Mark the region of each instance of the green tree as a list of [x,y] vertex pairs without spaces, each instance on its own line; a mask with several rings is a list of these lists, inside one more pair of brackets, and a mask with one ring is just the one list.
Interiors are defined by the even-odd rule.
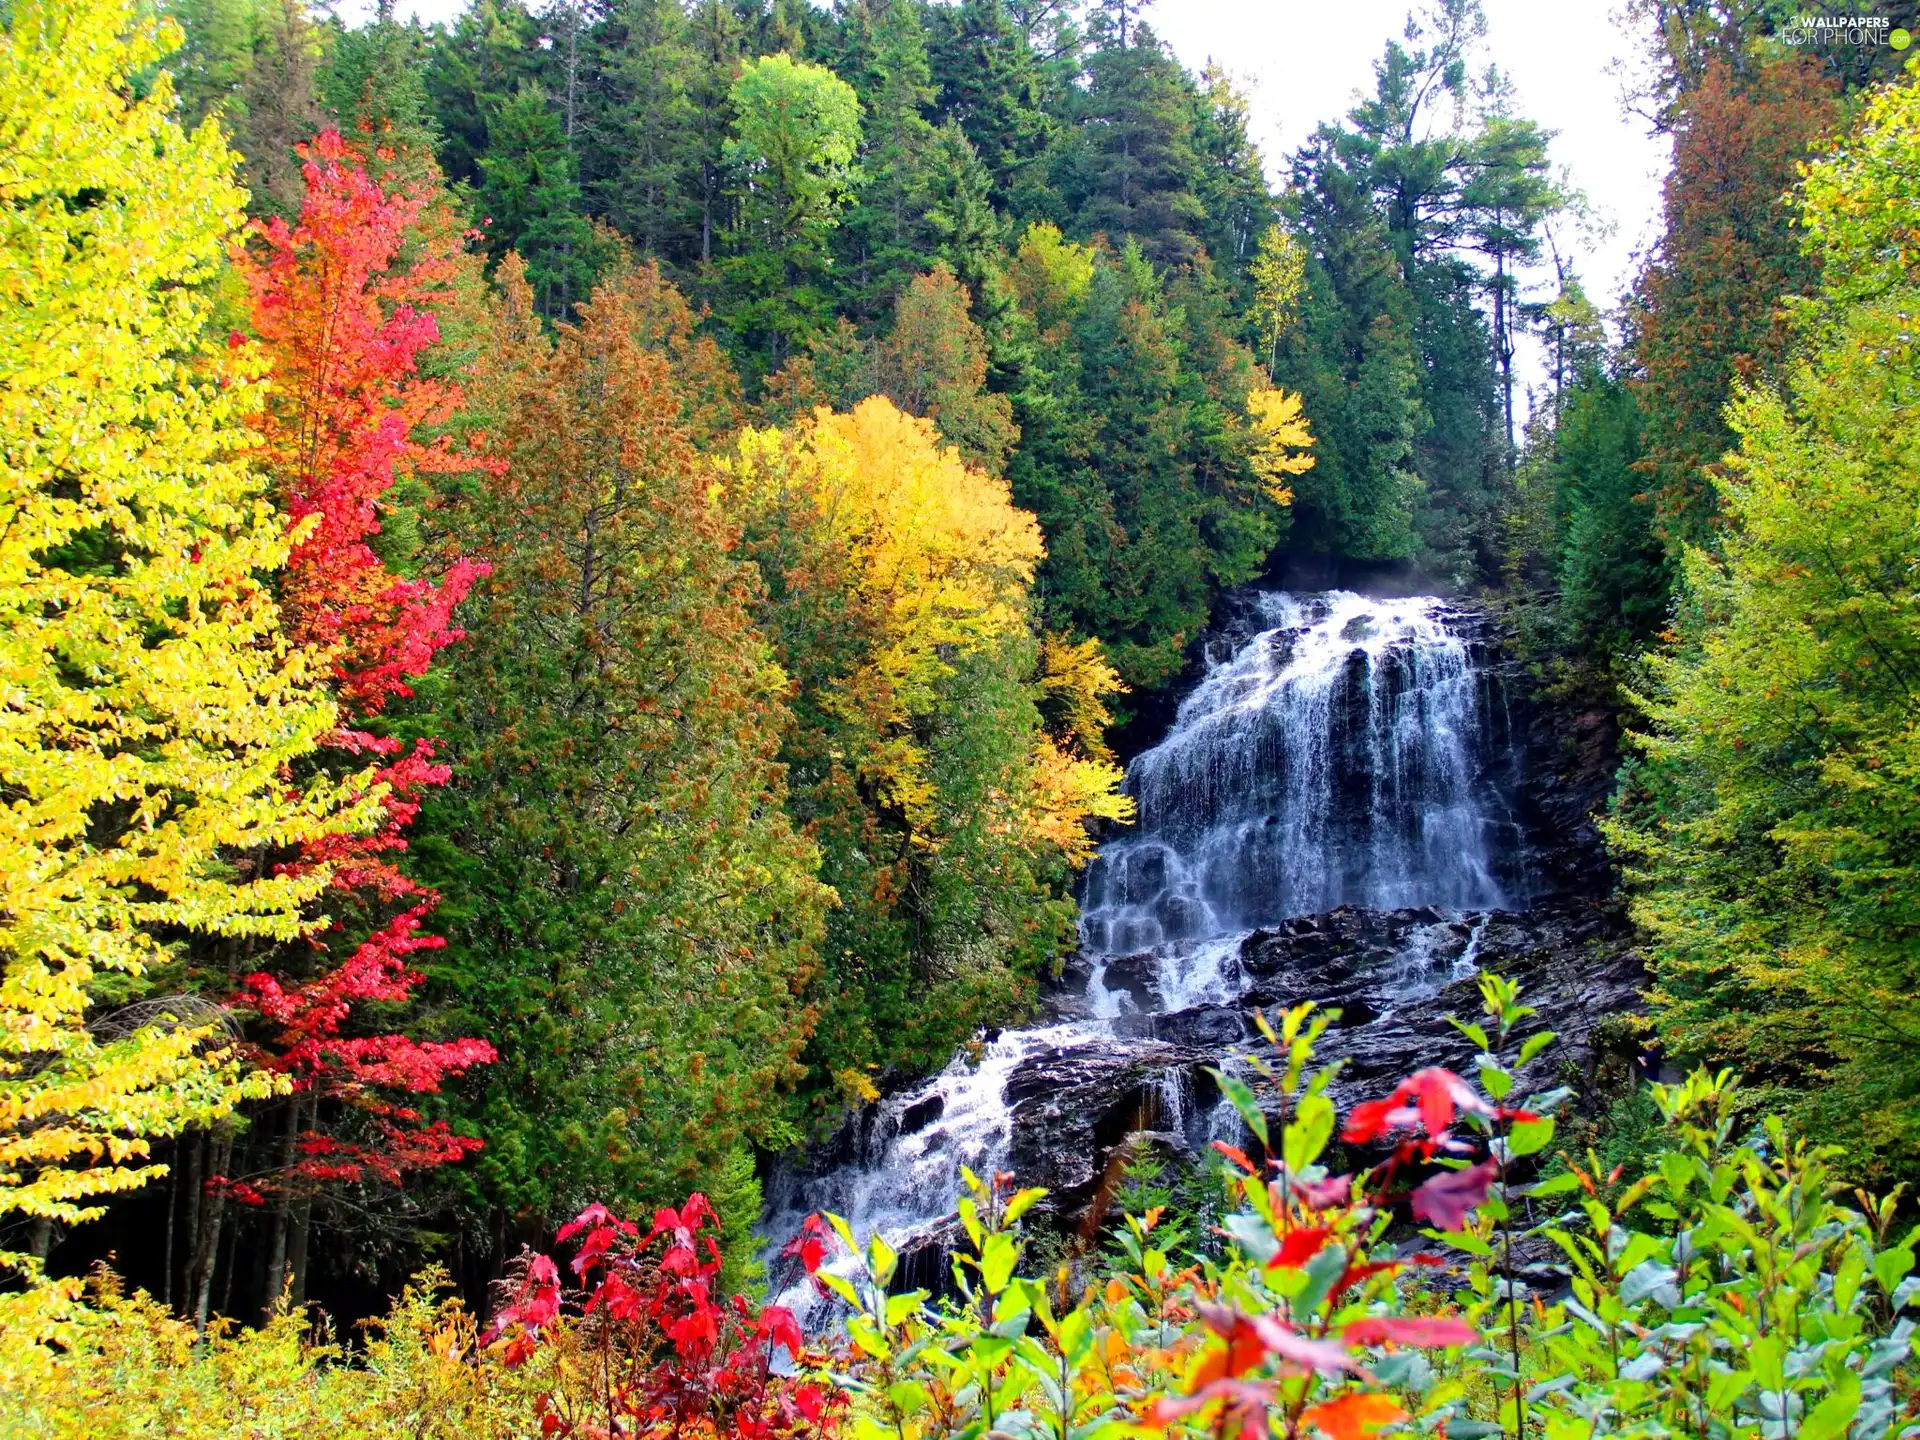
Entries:
[[938,115],[961,128],[991,178],[993,204],[1016,215],[1060,221],[1065,216],[1036,212],[1035,203],[1045,198],[1041,162],[1059,125],[1051,108],[1046,72],[1022,27],[1015,23],[1002,0],[963,0],[958,4],[930,6],[926,15],[930,76],[936,88]]
[[492,556],[494,577],[476,602],[459,660],[427,694],[457,778],[424,812],[414,852],[440,893],[448,948],[425,970],[448,1015],[492,1037],[500,1061],[451,1107],[459,1122],[487,1138],[482,1160],[463,1174],[477,1236],[533,1232],[590,1200],[665,1201],[721,1172],[744,1141],[782,1141],[810,1017],[797,998],[813,967],[825,903],[813,847],[787,822],[778,749],[787,725],[786,680],[751,621],[755,576],[737,559],[694,448],[732,384],[714,345],[694,337],[692,312],[650,266],[616,274],[548,341],[515,256],[502,263],[503,302],[470,394],[506,465],[458,514],[457,541]]
[[[412,179],[432,160],[439,140],[423,75],[428,39],[416,24],[403,25],[392,19],[391,6],[382,4],[371,23],[354,29],[343,28],[334,36],[316,81],[319,100],[345,134],[364,134],[371,139],[368,162],[379,176],[393,174]],[[396,152],[391,160],[381,160],[381,150]]]
[[542,313],[551,317],[564,316],[591,286],[596,248],[594,237],[581,211],[572,155],[558,117],[541,88],[525,84],[493,110],[488,123],[488,150],[479,160],[484,182],[475,199],[482,217],[487,253],[496,258],[514,250],[526,261],[528,279]]
[[745,62],[729,93],[734,115],[725,155],[744,188],[734,252],[724,265],[733,291],[728,321],[745,346],[764,355],[769,370],[778,368],[794,343],[822,327],[828,306],[820,284],[828,241],[855,180],[854,162],[860,139],[860,106],[852,87],[822,67],[780,53]]
[[1056,176],[1080,234],[1105,233],[1116,247],[1132,239],[1156,265],[1186,264],[1202,252],[1198,233],[1208,216],[1196,191],[1201,164],[1194,137],[1196,98],[1192,80],[1148,27],[1138,22],[1132,0],[1116,0],[1096,6],[1088,22],[1092,45],[1087,57],[1085,83],[1071,101],[1072,131],[1056,164]]
[[1717,552],[1686,550],[1675,643],[1654,661],[1648,732],[1611,834],[1628,856],[1636,916],[1654,938],[1657,1016],[1666,1042],[1679,1053],[1740,1059],[1781,1091],[1806,1129],[1845,1146],[1854,1173],[1913,1173],[1919,1128],[1920,950],[1920,758],[1913,709],[1920,657],[1913,518],[1920,497],[1920,438],[1911,422],[1920,389],[1910,318],[1920,301],[1920,273],[1910,241],[1920,160],[1920,84],[1910,83],[1874,95],[1842,149],[1811,167],[1801,215],[1811,259],[1823,266],[1822,296],[1795,327],[1808,346],[1784,387],[1746,390],[1729,413],[1738,444],[1712,482],[1724,523]]
[[525,82],[533,81],[538,70],[536,40],[540,28],[526,7],[515,0],[471,0],[450,28],[435,31],[422,78],[441,140],[439,160],[449,182],[477,185],[483,180],[480,160],[487,150],[489,117]]
[[1246,403],[1259,378],[1251,357],[1224,331],[1223,318],[1204,286],[1184,281],[1171,291],[1136,245],[1117,256],[1065,243],[1051,226],[1029,229],[1011,268],[1024,319],[1035,335],[1031,360],[1013,397],[1022,440],[1009,470],[1016,498],[1039,515],[1049,548],[1038,582],[1051,627],[1100,638],[1129,686],[1154,687],[1179,670],[1185,646],[1204,626],[1217,592],[1256,575],[1281,531],[1282,514],[1254,474]]
[[1605,658],[1625,656],[1652,641],[1666,618],[1671,577],[1667,557],[1653,529],[1652,508],[1642,493],[1644,478],[1636,468],[1643,452],[1643,424],[1632,389],[1616,378],[1592,372],[1569,390],[1554,432],[1552,468],[1560,519],[1556,572],[1560,593],[1559,611],[1579,652]]
[[700,164],[695,83],[700,69],[691,20],[681,0],[629,0],[594,34],[604,84],[595,89],[582,147],[583,186],[596,210],[633,242],[642,254],[682,264],[700,256]]

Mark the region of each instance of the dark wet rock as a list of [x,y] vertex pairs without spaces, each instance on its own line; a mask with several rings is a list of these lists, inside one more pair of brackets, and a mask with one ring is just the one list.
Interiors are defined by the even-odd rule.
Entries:
[[945,1107],[945,1098],[939,1094],[934,1094],[902,1111],[899,1120],[897,1134],[911,1134],[923,1129],[941,1116]]
[[[1055,1193],[1049,1207],[1060,1223],[1075,1223],[1096,1203],[1116,1152],[1133,1130],[1161,1127],[1171,1084],[1212,1093],[1206,1070],[1263,1049],[1251,1020],[1253,1008],[1286,1008],[1308,1000],[1344,1011],[1322,1043],[1322,1058],[1347,1061],[1332,1093],[1341,1109],[1384,1092],[1411,1071],[1433,1064],[1471,1073],[1474,1048],[1447,1023],[1447,1016],[1478,1017],[1480,1002],[1474,966],[1459,963],[1471,943],[1476,966],[1518,979],[1538,1013],[1526,1027],[1553,1029],[1559,1038],[1522,1072],[1521,1093],[1571,1083],[1578,1089],[1595,1064],[1594,1035],[1609,1018],[1637,1008],[1646,976],[1619,908],[1590,900],[1561,898],[1525,910],[1455,918],[1429,909],[1377,911],[1348,907],[1257,931],[1244,941],[1239,962],[1254,981],[1242,1004],[1122,1017],[1112,1037],[1035,1056],[1016,1070],[1006,1092],[1015,1123],[1011,1161],[1021,1184],[1043,1184]],[[1207,1143],[1200,1113],[1212,1098],[1195,1103],[1183,1144],[1194,1150]]]
[[1161,1110],[1161,1076],[1194,1063],[1195,1056],[1167,1042],[1146,1038],[1132,1041],[1111,1040],[1047,1052],[1024,1061],[1008,1080],[1004,1097],[1012,1119],[1011,1167],[1022,1185],[1046,1186],[1056,1214],[1077,1215],[1090,1201],[1114,1151],[1133,1132],[1156,1124]]
[[1123,995],[1141,1012],[1160,1008],[1162,999],[1159,987],[1159,964],[1154,954],[1144,953],[1117,957],[1108,960],[1103,977],[1108,992]]

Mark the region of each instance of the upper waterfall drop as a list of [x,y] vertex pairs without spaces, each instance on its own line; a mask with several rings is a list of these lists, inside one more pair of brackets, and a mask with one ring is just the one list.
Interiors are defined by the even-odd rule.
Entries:
[[1117,955],[1206,940],[1349,904],[1384,910],[1423,904],[1458,911],[1499,908],[1511,901],[1498,877],[1503,823],[1483,772],[1482,688],[1464,640],[1446,625],[1444,603],[1430,596],[1382,601],[1337,591],[1311,597],[1263,592],[1251,598],[1261,630],[1203,676],[1179,708],[1167,738],[1131,763],[1125,786],[1138,802],[1138,828],[1104,847],[1089,867],[1082,900],[1082,942],[1094,954]]

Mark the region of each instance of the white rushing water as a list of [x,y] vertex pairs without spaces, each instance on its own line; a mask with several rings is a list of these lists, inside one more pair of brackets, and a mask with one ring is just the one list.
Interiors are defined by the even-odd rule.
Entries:
[[[1428,597],[1382,600],[1331,591],[1314,597],[1267,593],[1253,598],[1262,629],[1205,673],[1182,703],[1164,742],[1134,759],[1125,781],[1140,810],[1137,826],[1106,844],[1089,867],[1082,893],[1081,945],[1091,964],[1082,1018],[1004,1033],[959,1055],[932,1081],[880,1101],[843,1140],[854,1157],[827,1172],[776,1176],[765,1231],[771,1243],[784,1240],[816,1209],[841,1214],[863,1235],[877,1230],[902,1250],[952,1216],[963,1164],[985,1179],[1004,1167],[1013,1136],[1006,1087],[1019,1067],[1053,1052],[1117,1045],[1114,1024],[1126,1016],[1234,1003],[1244,988],[1237,957],[1248,931],[1347,904],[1387,910],[1425,905],[1457,917],[1508,903],[1495,874],[1495,827],[1480,786],[1480,686],[1465,642],[1447,626],[1444,602]],[[1458,953],[1446,958],[1464,928],[1458,918],[1416,928],[1397,961],[1396,988],[1426,994],[1472,968],[1483,915]],[[1194,1104],[1184,1071],[1161,1081],[1163,1127],[1184,1127]],[[806,1316],[816,1304],[803,1279],[796,1278],[779,1300]],[[1126,983],[1108,984],[1124,959]]]

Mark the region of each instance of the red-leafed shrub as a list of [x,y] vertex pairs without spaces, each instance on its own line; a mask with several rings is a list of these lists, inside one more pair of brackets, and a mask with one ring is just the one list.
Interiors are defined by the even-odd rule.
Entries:
[[543,1434],[565,1436],[736,1437],[747,1440],[822,1434],[833,1430],[841,1402],[838,1393],[817,1381],[776,1371],[777,1352],[798,1363],[804,1342],[796,1317],[777,1304],[757,1308],[746,1296],[721,1294],[717,1218],[705,1196],[695,1192],[681,1209],[661,1208],[646,1233],[595,1203],[559,1231],[558,1243],[578,1242],[568,1268],[577,1283],[569,1286],[552,1256],[529,1255],[489,1333],[495,1351],[510,1367],[526,1363],[542,1345],[560,1348],[554,1383],[536,1401]]

